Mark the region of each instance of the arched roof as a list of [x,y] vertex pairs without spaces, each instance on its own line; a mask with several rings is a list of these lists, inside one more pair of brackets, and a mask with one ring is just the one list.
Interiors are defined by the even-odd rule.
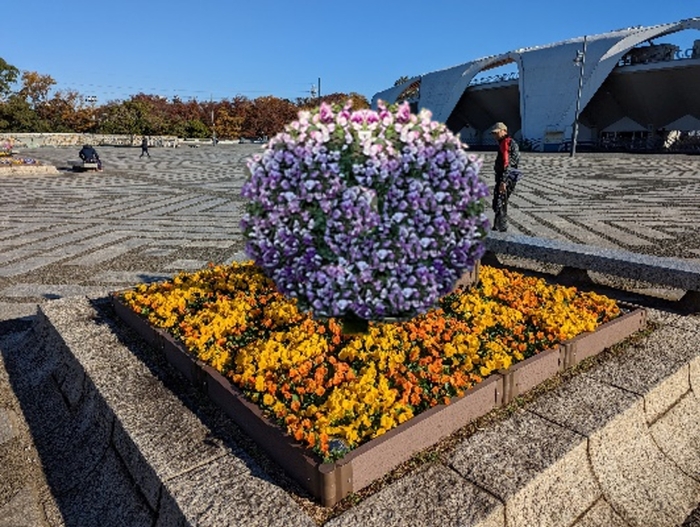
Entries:
[[516,63],[519,70],[521,129],[522,136],[529,138],[542,138],[546,129],[565,129],[573,123],[580,71],[572,62],[586,39],[586,49],[584,75],[580,101],[582,110],[610,74],[621,58],[631,49],[648,40],[688,29],[700,29],[700,18],[692,18],[677,22],[647,27],[638,26],[617,30],[602,34],[576,38],[547,45],[515,50],[498,55],[481,58],[442,70],[431,72],[411,79],[405,83],[375,94],[371,102],[375,108],[378,100],[393,103],[405,89],[420,78],[419,108],[429,108],[436,120],[447,121],[474,77],[483,71],[507,63]]

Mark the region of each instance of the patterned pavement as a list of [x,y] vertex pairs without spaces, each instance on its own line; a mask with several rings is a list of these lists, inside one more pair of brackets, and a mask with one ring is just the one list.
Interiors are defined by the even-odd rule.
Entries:
[[[0,321],[34,314],[36,304],[48,299],[78,295],[97,295],[204,266],[209,262],[228,262],[241,256],[243,242],[238,228],[243,206],[239,191],[244,180],[244,160],[260,149],[260,145],[223,145],[197,148],[153,149],[152,159],[139,159],[137,148],[100,147],[106,170],[101,173],[74,173],[66,170],[69,160],[77,159],[77,148],[24,149],[22,153],[63,169],[60,175],[0,175]],[[526,175],[512,198],[510,207],[511,231],[605,247],[622,248],[643,253],[700,260],[700,156],[669,155],[579,154],[573,159],[564,154],[524,153],[521,165]],[[483,178],[491,184],[494,153],[484,152]]]
[[[220,145],[216,147],[151,149],[152,159],[138,159],[138,148],[99,148],[106,169],[101,173],[73,173],[64,168],[78,156],[75,148],[24,149],[21,153],[63,169],[60,174],[12,175],[0,174],[0,339],[28,326],[38,303],[66,296],[99,296],[146,281],[157,280],[183,270],[196,270],[211,262],[228,262],[242,257],[243,240],[238,229],[244,203],[239,194],[244,178],[244,159],[259,150],[259,145]],[[671,155],[580,154],[573,159],[563,154],[523,153],[522,167],[526,175],[511,199],[511,232],[700,261],[700,156]],[[22,436],[0,459],[13,460],[18,485],[30,485],[18,515],[34,525],[61,525],[60,520],[30,522],[27,510],[39,518],[52,518],[51,498],[29,437]],[[19,410],[4,373],[0,381],[0,418]],[[494,153],[479,153],[484,159],[483,178],[491,184]],[[700,525],[700,505],[684,523],[685,527]],[[0,487],[0,502],[5,502],[14,486]]]

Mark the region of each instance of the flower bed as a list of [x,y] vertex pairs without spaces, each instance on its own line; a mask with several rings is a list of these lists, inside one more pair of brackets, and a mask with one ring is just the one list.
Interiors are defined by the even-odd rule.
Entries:
[[483,266],[478,287],[457,290],[441,299],[439,308],[406,322],[390,324],[372,323],[367,335],[345,336],[334,319],[318,320],[296,309],[295,301],[284,298],[254,264],[235,264],[177,276],[170,281],[140,286],[113,296],[118,314],[154,344],[163,348],[169,360],[192,381],[200,385],[278,462],[325,505],[331,505],[349,493],[361,489],[414,454],[495,407],[503,405],[556,372],[607,346],[642,328],[645,322],[643,309],[624,314],[612,300],[593,293],[581,293],[572,288],[548,285],[542,280]]
[[18,157],[9,154],[4,156],[0,156],[0,167],[6,167],[29,166],[41,166],[41,163],[36,160],[32,158],[24,157]]
[[616,302],[594,293],[581,293],[572,288],[547,285],[543,280],[489,267],[481,267],[479,287],[458,290],[440,299],[440,307],[403,323],[372,323],[367,335],[345,336],[335,319],[317,320],[296,309],[296,303],[277,292],[272,282],[253,264],[234,264],[228,267],[216,266],[191,274],[180,274],[170,281],[141,286],[121,294],[122,301],[154,326],[166,329],[195,357],[220,372],[277,421],[295,438],[327,460],[332,460],[438,404],[446,404],[492,374],[586,332],[590,332],[621,314]]

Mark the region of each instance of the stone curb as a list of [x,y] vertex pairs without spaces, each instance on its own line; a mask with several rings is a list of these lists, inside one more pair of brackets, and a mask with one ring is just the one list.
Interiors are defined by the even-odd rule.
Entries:
[[349,527],[353,525],[457,525],[475,527],[619,526],[662,527],[680,525],[700,500],[700,403],[700,350],[694,342],[700,328],[700,318],[671,316],[651,310],[651,319],[668,325],[590,373],[577,376],[508,419],[470,437],[457,447],[445,465],[436,465],[396,482],[328,523],[326,527]]
[[[397,481],[325,524],[329,527],[358,525],[565,526],[656,526],[679,525],[700,500],[700,398],[700,351],[694,343],[700,327],[700,318],[670,316],[650,310],[650,318],[664,326],[594,371],[578,376],[506,420],[463,441],[445,463],[433,463]],[[10,353],[15,385],[28,419],[40,454],[56,457],[48,479],[66,524],[95,525],[98,513],[103,524],[121,517],[133,525],[315,525],[314,521],[234,445],[213,441],[212,431],[131,352],[86,298],[68,298],[45,303],[18,353]]]
[[86,297],[50,301],[39,308],[37,320],[22,343],[22,349],[11,352],[11,375],[45,469],[51,492],[55,495],[66,525],[197,526],[239,525],[243,517],[246,525],[288,525],[311,526],[316,525],[282,489],[272,483],[245,454],[217,440],[210,429],[137,358],[117,337]]

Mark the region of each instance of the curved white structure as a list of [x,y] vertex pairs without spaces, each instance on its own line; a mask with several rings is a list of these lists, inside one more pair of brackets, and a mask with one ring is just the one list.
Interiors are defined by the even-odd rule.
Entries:
[[[672,48],[662,45],[653,45],[650,40],[685,30],[700,30],[700,17],[649,27],[632,27],[598,35],[582,37],[548,45],[515,50],[499,55],[482,58],[442,70],[415,77],[402,84],[375,94],[372,100],[373,108],[379,99],[391,103],[406,97],[404,92],[411,87],[418,97],[408,97],[417,107],[431,109],[434,119],[446,122],[456,133],[467,127],[482,135],[495,121],[505,121],[518,138],[531,141],[537,149],[545,149],[547,144],[558,144],[568,139],[575,119],[581,69],[574,62],[578,52],[579,58],[585,42],[585,58],[580,95],[582,134],[578,140],[594,139],[609,127],[626,118],[645,130],[664,129],[672,122],[684,119],[700,118],[700,109],[697,96],[690,96],[700,85],[700,41],[696,42],[692,55],[679,57],[685,59],[659,62],[651,55],[662,53],[674,53]],[[609,93],[597,93],[614,72],[648,73],[660,69],[667,71],[668,88],[672,90],[681,78],[688,96],[675,97],[677,103],[659,115],[653,115],[643,108],[659,101],[639,96],[634,110],[624,108],[634,103],[626,100],[629,94],[624,93],[610,99]],[[476,85],[472,82],[479,73],[509,63],[517,64],[518,79]],[[595,110],[585,110],[594,97],[598,97]],[[643,82],[644,74],[633,78],[636,83]],[[654,90],[647,81],[644,90]],[[646,123],[638,120],[654,118]]]

